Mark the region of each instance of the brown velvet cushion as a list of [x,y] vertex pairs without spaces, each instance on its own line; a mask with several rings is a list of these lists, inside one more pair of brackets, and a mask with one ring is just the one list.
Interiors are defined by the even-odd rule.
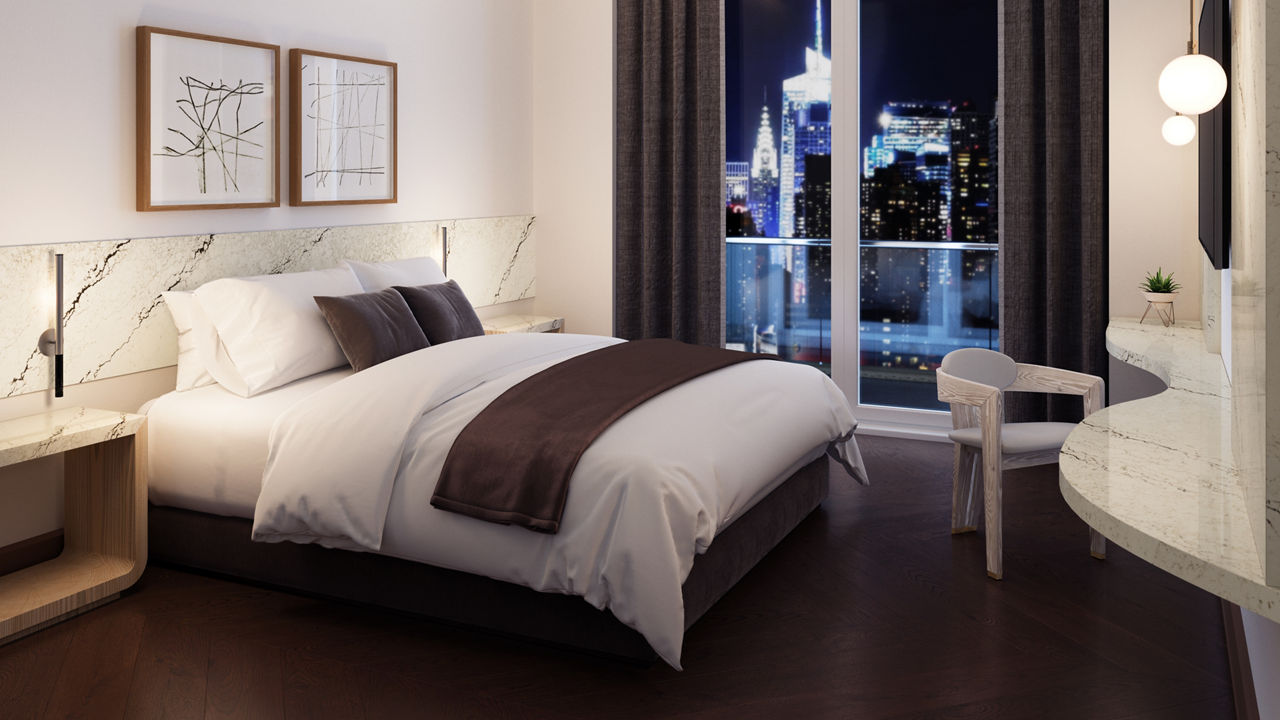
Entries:
[[463,338],[484,335],[484,329],[474,309],[457,283],[452,280],[443,283],[412,287],[394,286],[395,290],[401,293],[430,343],[437,344]]
[[375,292],[333,297],[317,295],[314,299],[329,325],[339,345],[353,368],[357,372],[395,357],[427,347],[428,340],[402,295],[392,288]]

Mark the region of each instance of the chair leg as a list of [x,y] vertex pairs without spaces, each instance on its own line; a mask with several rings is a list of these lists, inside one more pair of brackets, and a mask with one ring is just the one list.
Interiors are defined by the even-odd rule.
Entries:
[[987,573],[989,577],[999,580],[1003,577],[1002,538],[1002,471],[1000,454],[994,453],[982,453],[983,469]]
[[1100,532],[1090,527],[1090,553],[1092,557],[1101,560],[1105,560],[1106,556],[1106,539]]
[[976,531],[978,518],[977,481],[976,473],[979,454],[966,446],[956,443],[953,470],[953,488],[951,529],[952,535]]

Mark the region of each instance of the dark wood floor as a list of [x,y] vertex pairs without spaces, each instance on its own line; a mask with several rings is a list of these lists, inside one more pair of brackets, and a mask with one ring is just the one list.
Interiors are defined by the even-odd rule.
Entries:
[[1055,466],[1006,474],[1006,581],[987,580],[981,535],[949,536],[949,445],[871,438],[862,441],[874,486],[864,489],[836,475],[830,499],[688,632],[682,673],[666,667],[635,668],[468,631],[162,568],[151,568],[122,600],[0,648],[0,717],[176,718],[649,717],[1207,719],[1233,716],[1218,600],[1114,547],[1105,563],[1089,558],[1087,530],[1058,496]]

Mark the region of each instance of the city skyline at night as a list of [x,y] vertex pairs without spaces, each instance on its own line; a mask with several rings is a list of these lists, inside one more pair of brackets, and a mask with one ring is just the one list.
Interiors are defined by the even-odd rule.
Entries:
[[725,300],[727,345],[831,369],[831,222],[834,197],[832,191],[832,130],[845,118],[858,125],[858,147],[838,150],[842,157],[856,156],[853,194],[860,211],[855,241],[859,258],[857,361],[862,402],[914,408],[939,408],[932,373],[945,353],[961,347],[998,348],[997,160],[995,111],[996,0],[863,0],[857,5],[862,36],[854,66],[859,70],[858,118],[832,99],[832,69],[845,61],[832,57],[830,0],[729,0],[726,4]]

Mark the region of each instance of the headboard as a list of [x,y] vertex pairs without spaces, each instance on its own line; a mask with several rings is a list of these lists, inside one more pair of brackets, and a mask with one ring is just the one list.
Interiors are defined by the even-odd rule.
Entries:
[[299,229],[0,247],[0,398],[48,389],[51,361],[36,350],[37,339],[52,323],[53,253],[64,253],[65,378],[69,385],[173,365],[176,361],[176,333],[159,293],[191,289],[218,278],[331,268],[344,258],[374,262],[420,256],[444,260],[441,228],[447,229],[449,249],[447,271],[477,308],[535,296],[534,217],[525,216]]

